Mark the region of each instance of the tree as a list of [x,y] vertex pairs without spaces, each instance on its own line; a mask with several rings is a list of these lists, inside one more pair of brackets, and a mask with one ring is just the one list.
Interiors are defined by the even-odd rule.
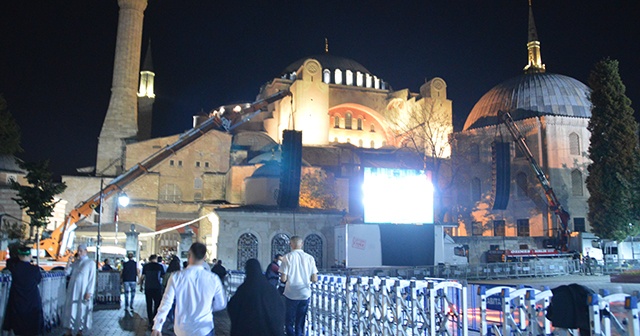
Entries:
[[0,145],[0,155],[12,155],[22,151],[20,145],[20,130],[15,120],[8,110],[6,101],[0,93]]
[[301,177],[299,204],[302,207],[322,209],[336,209],[337,205],[337,201],[335,183],[335,178],[321,169],[306,170]]
[[423,163],[422,169],[431,171],[436,195],[437,207],[441,210],[436,215],[436,221],[444,221],[444,213],[447,208],[444,203],[445,191],[452,187],[453,177],[455,173],[450,159],[451,153],[451,145],[450,136],[453,131],[451,110],[445,107],[450,106],[450,102],[442,98],[424,97],[420,100],[395,98],[387,105],[387,118],[397,146],[411,150]]
[[624,239],[629,231],[629,224],[638,221],[639,181],[638,125],[634,118],[630,100],[625,94],[625,87],[619,74],[617,60],[604,59],[596,64],[589,77],[589,84],[592,90],[590,97],[592,105],[592,115],[587,129],[591,132],[589,157],[592,162],[588,167],[589,175],[586,181],[590,196],[588,203],[589,208],[588,217],[593,232],[602,238],[618,240]]
[[30,163],[19,162],[20,167],[27,171],[26,178],[28,185],[21,185],[16,181],[11,181],[10,188],[17,191],[17,198],[12,198],[26,213],[30,218],[29,226],[31,230],[29,238],[33,239],[34,229],[36,229],[36,239],[38,239],[38,229],[46,226],[56,204],[54,196],[63,192],[66,188],[65,182],[57,183],[53,181],[52,174],[48,169],[48,161],[40,161],[42,162]]

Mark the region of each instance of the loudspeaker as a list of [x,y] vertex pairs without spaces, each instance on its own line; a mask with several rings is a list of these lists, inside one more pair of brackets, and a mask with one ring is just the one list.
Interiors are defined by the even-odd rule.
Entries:
[[281,161],[280,188],[278,195],[278,204],[281,208],[294,209],[299,206],[300,182],[302,155],[302,131],[284,130],[283,137]]
[[510,189],[511,179],[510,175],[511,161],[511,144],[508,142],[494,142],[493,144],[492,157],[492,167],[494,179],[495,195],[493,207],[494,210],[504,210],[507,208],[510,196]]

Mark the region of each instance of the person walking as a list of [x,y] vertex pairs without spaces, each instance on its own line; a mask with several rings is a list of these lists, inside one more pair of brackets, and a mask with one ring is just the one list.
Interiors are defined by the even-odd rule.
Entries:
[[220,279],[221,283],[225,284],[224,283],[224,280],[227,274],[227,271],[225,267],[223,266],[222,265],[222,260],[218,260],[217,262],[211,270],[213,273],[217,274]]
[[202,266],[206,253],[206,246],[201,243],[193,243],[188,252],[188,259],[189,267],[174,273],[170,278],[154,321],[152,336],[161,336],[163,327],[168,313],[175,301],[175,316],[174,331],[177,336],[191,335],[196,336],[215,336],[213,313],[226,308],[227,302],[222,285],[218,277],[211,272],[207,271]]
[[123,263],[122,267],[121,280],[123,284],[124,289],[125,303],[125,310],[129,309],[129,310],[133,311],[134,298],[135,298],[136,285],[138,278],[140,275],[137,265],[136,261],[133,259],[134,255],[131,251],[127,255],[128,261]]
[[271,263],[267,267],[265,273],[266,278],[270,284],[277,289],[280,281],[280,266],[282,262],[283,256],[280,254],[276,254],[273,259]]
[[260,263],[255,259],[250,259],[246,262],[245,269],[246,276],[244,281],[239,287],[228,303],[227,310],[231,323],[231,336],[241,336],[245,335],[262,336],[282,336],[284,323],[285,311],[285,307],[280,294],[275,287],[271,285],[262,273]]
[[101,269],[103,271],[112,271],[113,269],[113,268],[110,264],[110,260],[105,258],[104,263]]
[[[175,272],[180,271],[181,266],[180,265],[180,259],[174,255],[171,260],[169,264],[166,272],[163,278],[163,292],[166,291],[166,287],[168,283],[170,278]],[[167,316],[167,322],[173,323],[174,321],[175,303],[174,303],[169,312]]]
[[165,273],[163,265],[157,263],[157,256],[154,254],[149,257],[149,262],[144,265],[141,277],[140,278],[140,291],[145,293],[148,322],[148,327],[150,330],[153,324],[153,320],[156,314],[161,301],[163,288],[162,283],[162,279]]
[[89,259],[86,244],[79,244],[77,251],[77,260],[72,263],[67,265],[65,272],[71,275],[67,289],[64,313],[62,320],[63,326],[67,330],[65,335],[70,336],[74,332],[81,335],[91,329],[92,325],[93,295],[95,289],[96,279],[96,272],[97,266],[94,260]]
[[22,245],[17,248],[18,257],[13,256],[7,264],[6,269],[10,271],[12,279],[5,316],[3,330],[12,331],[14,335],[22,335],[27,336],[36,335],[40,335],[44,333],[44,322],[42,302],[38,286],[42,279],[42,275],[38,267],[30,264],[31,258],[31,249],[24,245]]
[[284,293],[286,305],[285,327],[287,336],[304,336],[304,331],[305,319],[311,294],[310,283],[318,281],[317,270],[313,256],[303,251],[303,241],[301,237],[297,236],[292,236],[290,242],[292,251],[284,256],[281,269],[281,280],[285,285]]

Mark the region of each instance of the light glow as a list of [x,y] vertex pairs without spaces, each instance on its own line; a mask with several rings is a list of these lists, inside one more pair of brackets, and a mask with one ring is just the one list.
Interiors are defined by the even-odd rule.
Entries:
[[375,168],[365,167],[364,172],[363,189],[364,223],[418,224],[432,224],[434,220],[434,189],[430,173],[419,170],[383,168]]
[[124,193],[122,193],[118,198],[118,204],[123,207],[125,207],[129,205],[130,201],[129,197]]

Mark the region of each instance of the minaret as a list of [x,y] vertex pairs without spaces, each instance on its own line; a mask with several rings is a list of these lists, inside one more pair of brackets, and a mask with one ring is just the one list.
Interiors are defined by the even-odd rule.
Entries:
[[138,76],[140,64],[141,45],[143,22],[143,13],[147,5],[147,0],[118,0],[119,14],[113,76],[110,102],[99,138],[96,168],[96,175],[115,176],[124,171],[126,143],[135,141],[138,133],[137,115],[138,111],[136,90],[138,82]]
[[525,73],[545,73],[545,66],[542,62],[541,57],[540,47],[540,43],[538,39],[532,8],[531,0],[529,0],[528,38],[527,48],[528,50],[528,64],[524,67]]
[[140,73],[140,81],[138,95],[138,140],[145,140],[151,138],[152,120],[152,109],[155,98],[154,89],[154,77],[151,48],[151,41],[149,40],[143,64]]

